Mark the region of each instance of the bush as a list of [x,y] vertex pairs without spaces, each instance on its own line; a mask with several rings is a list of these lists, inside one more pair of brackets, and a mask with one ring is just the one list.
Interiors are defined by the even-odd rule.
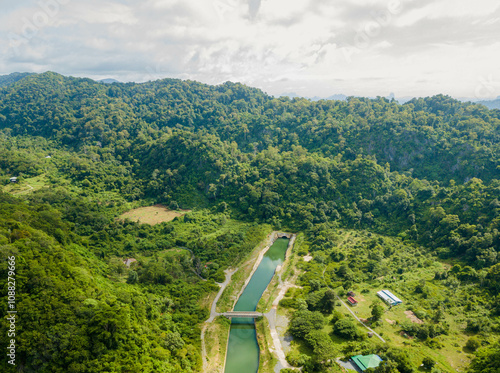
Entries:
[[386,352],[384,360],[391,360],[396,364],[397,370],[401,373],[414,373],[413,364],[410,359],[407,351],[402,349],[394,348],[389,348]]
[[310,359],[311,358],[307,355],[296,352],[290,352],[286,357],[286,359],[291,366],[297,367],[304,366]]
[[427,339],[425,342],[426,345],[430,348],[435,350],[443,348],[444,346],[442,343],[434,339]]
[[284,298],[279,301],[279,306],[285,308],[295,308],[297,307],[297,303],[295,299],[291,298]]
[[351,320],[347,319],[341,319],[336,321],[333,327],[333,333],[338,336],[350,340],[360,339],[360,334],[355,324]]
[[465,347],[472,351],[476,351],[480,346],[481,348],[481,343],[477,337],[471,337],[467,342]]
[[428,357],[425,357],[422,362],[423,367],[426,369],[430,369],[435,366],[435,361],[432,359]]
[[341,312],[337,310],[334,310],[332,314],[333,318],[332,316],[331,324],[335,324],[338,320],[340,320],[344,318],[344,314]]
[[467,323],[466,330],[474,333],[478,333],[482,331],[486,331],[487,332],[491,330],[491,321],[485,317],[477,317],[479,318],[467,319]]
[[422,320],[425,320],[428,316],[426,312],[421,310],[413,310],[414,313],[416,317],[417,317]]

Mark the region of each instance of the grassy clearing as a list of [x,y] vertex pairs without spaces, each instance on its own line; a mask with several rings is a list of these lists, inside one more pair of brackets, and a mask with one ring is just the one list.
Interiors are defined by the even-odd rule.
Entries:
[[223,373],[230,327],[230,321],[224,317],[218,317],[211,323],[207,324],[205,334],[205,346],[207,354],[207,362],[206,373]]
[[50,185],[45,174],[34,177],[30,178],[22,179],[17,183],[9,183],[3,187],[3,192],[10,193],[14,195],[21,195],[33,192],[33,191],[41,189],[44,187]]
[[181,216],[190,211],[188,210],[176,211],[170,210],[166,207],[160,204],[152,206],[144,207],[140,207],[126,212],[121,215],[119,219],[128,219],[132,221],[136,221],[143,224],[155,225],[164,222],[168,222],[173,220],[177,217]]

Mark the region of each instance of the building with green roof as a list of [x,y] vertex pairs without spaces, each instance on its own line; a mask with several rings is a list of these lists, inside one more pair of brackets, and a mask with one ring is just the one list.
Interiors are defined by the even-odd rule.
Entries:
[[354,363],[358,366],[361,371],[364,371],[369,368],[374,368],[378,367],[382,360],[378,355],[372,354],[370,355],[365,355],[367,356],[359,355],[355,356],[351,358]]

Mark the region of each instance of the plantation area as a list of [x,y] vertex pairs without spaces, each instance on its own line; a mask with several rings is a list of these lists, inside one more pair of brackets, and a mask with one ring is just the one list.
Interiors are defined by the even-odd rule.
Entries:
[[38,190],[48,185],[48,182],[44,174],[29,178],[21,179],[15,183],[8,183],[2,188],[3,192],[10,193],[14,195],[19,195],[29,193],[33,191]]

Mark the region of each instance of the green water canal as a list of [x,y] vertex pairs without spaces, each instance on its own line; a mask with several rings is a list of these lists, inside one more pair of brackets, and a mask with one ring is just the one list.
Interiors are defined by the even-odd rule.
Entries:
[[[231,323],[225,369],[225,373],[257,373],[259,365],[259,350],[254,322],[254,319],[240,318],[233,318]],[[275,272],[276,268],[284,262],[289,239],[285,238],[278,238],[264,255],[262,260],[247,286],[239,298],[234,308],[234,311],[255,311],[257,305],[263,293],[270,282]]]

